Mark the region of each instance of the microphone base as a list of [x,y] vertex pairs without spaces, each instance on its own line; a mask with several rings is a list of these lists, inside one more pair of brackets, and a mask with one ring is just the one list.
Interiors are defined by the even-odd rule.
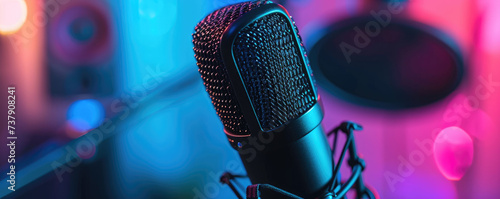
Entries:
[[[328,186],[332,181],[334,165],[332,159],[331,149],[327,141],[323,128],[319,125],[304,136],[296,140],[287,142],[277,142],[280,144],[273,144],[274,140],[264,145],[256,144],[249,148],[238,150],[241,158],[252,184],[270,184],[297,195],[306,198],[313,198],[321,195],[327,191]],[[280,198],[272,193],[262,193],[263,198]],[[285,134],[288,132],[281,132],[280,133]]]

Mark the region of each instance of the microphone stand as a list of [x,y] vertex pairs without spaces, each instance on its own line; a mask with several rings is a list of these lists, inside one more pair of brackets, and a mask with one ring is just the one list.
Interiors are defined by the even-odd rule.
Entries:
[[[327,192],[317,199],[346,199],[346,194],[350,189],[354,189],[356,193],[356,198],[359,199],[366,197],[370,199],[379,199],[378,195],[374,194],[374,192],[366,187],[364,183],[361,175],[366,166],[365,161],[357,155],[353,132],[355,130],[357,131],[362,130],[362,126],[352,122],[348,121],[342,123],[327,134],[329,139],[333,134],[334,136],[332,154],[335,158],[335,153],[338,135],[339,130],[345,134],[346,134],[347,138],[339,159],[336,165],[333,169],[334,174],[332,183],[330,185]],[[303,199],[296,195],[269,184],[255,184],[247,187],[246,194],[246,199],[260,199],[262,191],[267,191],[274,192],[286,198]],[[237,197],[239,199],[244,199],[231,181],[237,178],[245,178],[248,176],[238,175],[234,175],[226,171],[221,177],[220,180],[222,184],[228,184]],[[339,175],[341,166],[345,155],[349,150],[349,158],[347,162],[350,167],[351,167],[352,173],[348,180],[344,183],[341,183]]]
[[[332,134],[336,134],[333,143],[332,154],[335,155],[335,151],[338,138],[338,132],[339,130],[346,134],[347,138],[343,148],[343,150],[337,163],[334,170],[334,178],[338,184],[337,183],[337,187],[341,187],[339,191],[337,192],[333,191],[336,190],[332,184],[329,191],[333,196],[329,198],[335,199],[340,198],[345,198],[346,193],[352,188],[354,188],[356,192],[356,198],[360,199],[366,196],[371,199],[375,199],[378,198],[373,192],[366,187],[363,181],[361,173],[365,170],[366,164],[364,160],[358,156],[355,144],[353,132],[354,130],[358,131],[362,130],[362,126],[350,121],[346,121],[328,133],[328,137],[331,137]],[[337,179],[344,156],[347,151],[349,151],[349,155],[348,164],[351,167],[352,173],[349,179],[342,185],[338,181],[341,179]],[[325,196],[322,198],[328,199],[328,192]]]

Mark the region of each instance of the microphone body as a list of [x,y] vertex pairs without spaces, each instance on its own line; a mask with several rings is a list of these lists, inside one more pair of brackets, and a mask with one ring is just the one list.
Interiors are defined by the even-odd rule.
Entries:
[[196,26],[193,36],[195,56],[203,82],[215,108],[224,126],[224,131],[232,147],[238,151],[252,184],[269,184],[305,198],[314,198],[326,192],[329,184],[333,181],[333,164],[331,150],[321,125],[323,113],[303,44],[293,21],[286,10],[281,6],[268,1],[255,1],[231,5],[218,10],[209,15]]

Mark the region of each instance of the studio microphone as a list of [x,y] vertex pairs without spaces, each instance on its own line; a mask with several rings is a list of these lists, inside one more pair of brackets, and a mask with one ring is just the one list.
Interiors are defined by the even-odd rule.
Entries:
[[323,113],[306,53],[297,29],[288,12],[280,5],[263,0],[236,4],[224,7],[211,13],[196,26],[193,38],[195,56],[204,85],[223,124],[225,133],[231,146],[238,151],[252,184],[269,184],[304,198],[315,198],[325,193],[333,180],[333,164],[331,150],[321,125]]

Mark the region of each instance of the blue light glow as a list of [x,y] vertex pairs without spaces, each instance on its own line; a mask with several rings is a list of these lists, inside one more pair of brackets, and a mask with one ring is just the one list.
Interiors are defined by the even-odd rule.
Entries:
[[80,132],[85,132],[94,128],[100,125],[104,118],[104,109],[102,105],[99,101],[91,99],[87,99],[83,100],[79,100],[75,102],[68,108],[67,115],[67,119],[72,128]]

